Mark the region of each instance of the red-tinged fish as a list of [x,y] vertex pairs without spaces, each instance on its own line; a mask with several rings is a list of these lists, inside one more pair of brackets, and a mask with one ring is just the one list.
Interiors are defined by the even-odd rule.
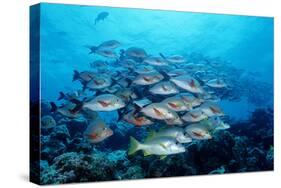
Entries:
[[203,140],[211,139],[212,137],[210,133],[208,125],[207,125],[204,123],[195,123],[197,124],[192,124],[187,126],[185,129],[185,131],[192,139]]
[[202,104],[203,101],[204,103],[204,100],[196,97],[193,95],[189,93],[181,93],[177,96],[179,96],[187,106],[196,107]]
[[117,110],[126,106],[122,99],[112,94],[103,94],[84,102],[81,106],[81,108],[90,109],[88,110],[97,111],[112,111]]
[[130,112],[123,117],[123,119],[129,123],[134,125],[138,127],[144,126],[151,125],[154,123],[146,117],[145,116],[141,116],[135,117],[134,112],[135,111],[132,111]]
[[152,94],[163,95],[169,95],[179,93],[179,91],[173,83],[168,81],[166,81],[158,83],[149,89],[149,90]]
[[84,133],[84,137],[90,142],[95,144],[101,142],[107,138],[113,135],[113,131],[108,127],[106,126],[105,122],[101,119],[97,118],[99,119],[93,120],[95,121],[90,122],[87,128]]
[[223,116],[224,114],[224,113],[218,105],[212,102],[208,102],[204,103],[204,104],[200,106],[200,108],[206,115],[210,117],[215,116]]
[[94,89],[94,90],[97,89],[103,89],[109,87],[112,83],[112,81],[110,77],[103,75],[98,75],[100,76],[96,76],[90,81],[85,84],[85,88]]
[[139,85],[151,85],[159,82],[164,78],[161,74],[157,72],[152,72],[154,73],[141,74],[137,76],[133,82],[134,84]]
[[179,87],[192,93],[196,93],[200,94],[204,93],[204,92],[201,86],[198,81],[194,78],[190,76],[186,75],[182,75],[184,76],[179,76],[171,78],[172,83],[173,82]]
[[174,120],[172,119],[177,119],[177,113],[171,110],[164,105],[165,104],[159,103],[153,103],[149,105],[144,107],[141,111],[143,113],[147,116],[155,119],[162,120],[169,119]]
[[190,104],[186,104],[181,97],[177,96],[175,96],[167,98],[160,103],[162,103],[168,107],[168,108],[177,112],[183,111],[187,111],[192,109],[192,106]]
[[201,109],[197,109],[199,108],[191,110],[188,112],[183,116],[182,117],[183,120],[189,123],[192,123],[201,121],[207,118],[208,116],[201,111]]
[[136,47],[131,47],[129,48],[125,51],[125,53],[126,55],[130,57],[139,58],[144,58],[148,55],[147,54],[144,49]]

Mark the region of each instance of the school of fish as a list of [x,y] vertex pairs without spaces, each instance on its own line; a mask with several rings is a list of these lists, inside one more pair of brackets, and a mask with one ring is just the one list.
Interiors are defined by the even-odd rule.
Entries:
[[[84,137],[91,143],[96,144],[110,138],[115,133],[105,122],[100,116],[98,112],[107,112],[114,111],[118,112],[118,121],[122,121],[132,125],[138,128],[144,127],[148,128],[147,138],[143,141],[138,141],[134,137],[130,137],[130,144],[128,150],[128,155],[132,155],[140,150],[144,152],[144,156],[153,155],[157,155],[162,159],[169,155],[181,153],[185,152],[187,144],[197,140],[206,140],[211,139],[214,132],[220,130],[227,129],[231,126],[224,122],[225,115],[223,111],[217,103],[220,99],[219,93],[229,87],[225,77],[219,77],[218,74],[210,74],[209,67],[214,69],[214,65],[207,60],[199,63],[194,63],[186,57],[178,54],[149,54],[146,50],[139,47],[130,47],[126,49],[121,48],[122,44],[116,40],[109,40],[97,45],[88,45],[89,55],[100,59],[90,63],[89,70],[74,70],[72,81],[80,83],[81,88],[70,92],[60,92],[59,97],[57,102],[51,102],[51,111],[69,119],[83,118],[87,120],[88,126],[84,133]],[[52,116],[46,116],[41,119],[42,128],[51,128],[57,125]],[[107,16],[105,12],[96,22],[100,19],[104,19]],[[155,125],[158,126],[155,130]]]

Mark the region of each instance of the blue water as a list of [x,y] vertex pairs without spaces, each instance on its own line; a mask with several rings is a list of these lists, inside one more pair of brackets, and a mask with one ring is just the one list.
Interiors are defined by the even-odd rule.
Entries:
[[[41,15],[41,71],[42,91],[41,95],[43,99],[52,100],[56,99],[59,91],[71,90],[80,87],[78,83],[73,83],[71,79],[74,69],[82,71],[89,69],[89,63],[97,59],[104,59],[100,57],[88,55],[88,50],[84,45],[90,45],[99,44],[104,41],[114,39],[120,41],[124,49],[133,46],[143,47],[150,54],[157,54],[160,52],[167,54],[190,54],[194,52],[204,54],[205,56],[218,57],[230,63],[237,68],[252,72],[257,75],[257,79],[261,80],[270,84],[273,84],[273,18],[261,17],[224,15],[168,11],[132,9],[125,9],[104,7],[82,6],[66,6],[62,5],[42,4]],[[109,12],[109,17],[94,26],[94,20],[98,13],[104,11]],[[245,113],[250,110],[244,110],[247,104],[241,104]]]

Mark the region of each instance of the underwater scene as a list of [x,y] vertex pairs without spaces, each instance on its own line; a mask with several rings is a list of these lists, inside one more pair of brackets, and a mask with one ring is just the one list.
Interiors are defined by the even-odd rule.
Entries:
[[273,58],[273,31],[274,23],[273,18],[263,17],[153,10],[54,4],[42,3],[40,7],[40,84],[40,125],[32,125],[40,128],[40,161],[34,161],[41,169],[30,173],[40,173],[40,184],[55,184],[79,182],[118,180],[233,173],[273,170]]

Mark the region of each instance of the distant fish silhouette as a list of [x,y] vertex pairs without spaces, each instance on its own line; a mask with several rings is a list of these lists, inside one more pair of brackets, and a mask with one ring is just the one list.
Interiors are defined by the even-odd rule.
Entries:
[[107,12],[102,12],[100,13],[99,13],[95,19],[95,26],[99,21],[103,20],[108,17],[109,13]]

